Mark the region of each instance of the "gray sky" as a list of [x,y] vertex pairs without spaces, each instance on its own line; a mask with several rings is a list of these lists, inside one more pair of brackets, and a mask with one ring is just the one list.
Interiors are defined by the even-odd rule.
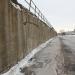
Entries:
[[[75,0],[33,0],[37,6],[42,12],[45,16],[55,29],[55,30],[59,32],[60,30],[69,31],[74,29],[75,23]],[[24,0],[20,0],[18,1],[25,5],[23,1]]]

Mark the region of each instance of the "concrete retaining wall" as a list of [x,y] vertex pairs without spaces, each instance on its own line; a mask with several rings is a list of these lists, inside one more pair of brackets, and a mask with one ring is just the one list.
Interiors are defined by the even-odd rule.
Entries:
[[26,9],[23,8],[21,11],[15,8],[9,1],[10,0],[0,0],[0,72],[4,71],[8,69],[12,66],[14,65],[20,60],[28,54],[31,50],[35,48],[39,45],[46,41],[52,37],[56,36],[56,33],[53,28],[49,28],[45,23],[40,20]]

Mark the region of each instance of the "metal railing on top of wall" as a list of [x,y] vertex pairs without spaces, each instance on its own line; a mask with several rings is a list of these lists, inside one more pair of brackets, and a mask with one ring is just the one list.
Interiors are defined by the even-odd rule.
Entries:
[[26,1],[28,0],[24,0],[28,6],[28,10],[35,14],[38,18],[44,22],[50,27],[52,28],[52,26],[51,25],[45,17],[38,8],[32,0]]

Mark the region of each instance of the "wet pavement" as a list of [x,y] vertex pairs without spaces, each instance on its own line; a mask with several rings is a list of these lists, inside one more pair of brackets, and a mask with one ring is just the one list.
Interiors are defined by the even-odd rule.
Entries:
[[[60,60],[62,60],[62,57],[60,57],[61,54],[60,54],[61,52],[60,49],[61,49],[61,46],[60,46],[61,44],[60,44],[60,41],[59,38],[55,38],[53,41],[47,44],[47,46],[37,53],[34,57],[34,58],[33,58],[29,61],[30,63],[32,62],[33,64],[30,66],[29,67],[26,67],[21,70],[22,73],[24,73],[24,75],[57,75],[58,70],[57,70],[57,63],[58,63],[58,61],[60,61],[59,63],[62,68],[61,63],[62,61],[60,61]],[[56,61],[57,59],[58,61]],[[59,60],[59,59],[61,59]]]
[[32,56],[32,51],[31,54],[28,55],[27,58],[24,59],[15,66],[8,71],[7,73],[3,74],[4,75],[75,75],[75,36],[73,35],[67,35],[63,36],[59,36],[52,38],[54,39],[50,41],[42,46],[40,46],[40,49],[42,50],[36,49],[34,50],[40,50],[38,51]]
[[62,36],[61,41],[63,42],[61,42],[63,47],[64,61],[64,71],[66,75],[75,75],[75,36],[73,35],[70,35],[66,36]]
[[26,68],[21,69],[21,72],[25,74],[23,75],[75,75],[75,59],[74,61],[75,57],[75,45],[74,47],[75,41],[74,42],[75,36],[60,36],[62,37],[57,37],[51,42],[47,44],[47,46],[37,53],[29,62],[33,64],[28,67],[24,67]]

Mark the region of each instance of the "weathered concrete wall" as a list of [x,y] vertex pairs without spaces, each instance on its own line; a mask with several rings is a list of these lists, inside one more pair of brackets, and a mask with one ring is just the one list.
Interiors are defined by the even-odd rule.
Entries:
[[56,36],[56,33],[53,28],[49,28],[45,23],[40,20],[26,9],[23,8],[21,11],[15,8],[9,1],[10,0],[0,0],[0,72],[5,71],[8,67],[8,69],[15,64],[24,57],[33,49],[42,43],[54,36]]

